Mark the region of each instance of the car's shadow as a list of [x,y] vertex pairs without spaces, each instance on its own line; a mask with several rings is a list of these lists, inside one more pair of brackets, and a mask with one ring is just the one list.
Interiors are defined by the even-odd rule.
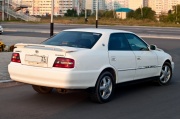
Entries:
[[[159,86],[156,82],[150,81],[134,81],[132,82],[117,84],[115,89],[114,96],[110,103],[115,101],[115,102],[124,98],[126,98],[125,99],[134,97],[135,95],[139,96],[139,95],[148,93],[152,93],[166,87],[167,86]],[[83,104],[98,104],[93,102],[92,102],[90,98],[89,93],[85,90],[80,90],[74,91],[67,93],[58,93],[54,88],[51,94],[39,94],[35,92],[33,92],[32,98],[35,98],[35,100],[43,102],[44,98],[45,99],[51,102],[52,102],[53,99],[54,104],[57,103],[62,104],[60,103],[66,104],[74,102],[83,102]],[[172,85],[175,83],[173,82],[172,82],[168,85]],[[45,100],[44,102],[46,102]]]

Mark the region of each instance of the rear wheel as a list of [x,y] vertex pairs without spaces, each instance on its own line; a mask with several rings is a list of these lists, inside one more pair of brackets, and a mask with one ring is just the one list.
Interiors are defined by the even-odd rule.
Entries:
[[158,84],[161,85],[166,85],[170,82],[172,75],[172,70],[171,65],[167,62],[166,61],[162,67],[160,75],[158,78]]
[[42,86],[32,85],[33,89],[37,92],[41,94],[46,94],[51,93],[53,88],[47,87]]
[[94,90],[92,94],[91,93],[91,98],[92,100],[100,103],[104,103],[110,101],[112,98],[114,91],[114,79],[111,73],[109,72],[103,72],[99,77]]

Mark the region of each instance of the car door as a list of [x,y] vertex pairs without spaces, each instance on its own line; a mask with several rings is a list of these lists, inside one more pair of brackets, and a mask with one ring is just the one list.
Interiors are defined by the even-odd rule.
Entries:
[[137,36],[134,34],[128,33],[124,35],[126,36],[126,37],[130,45],[130,46],[134,53],[135,54],[137,66],[136,67],[136,74],[135,79],[140,79],[145,78],[152,77],[156,75],[158,70],[157,69],[157,55],[154,53],[155,52],[149,49],[147,44],[141,39]]
[[135,69],[136,65],[135,56],[129,45],[129,44],[123,33],[114,33],[110,35],[108,48],[109,56],[109,60],[111,65],[115,68],[118,73],[118,78],[117,82],[123,82],[133,80],[135,75]]

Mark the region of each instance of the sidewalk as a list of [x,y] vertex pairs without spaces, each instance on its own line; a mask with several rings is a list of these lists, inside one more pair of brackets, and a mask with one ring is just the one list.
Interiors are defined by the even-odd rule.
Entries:
[[[5,44],[9,46],[13,45],[17,43],[39,43],[45,40],[47,38],[32,37],[28,37],[16,36],[12,36],[0,35],[0,40],[4,42],[4,44]],[[10,63],[11,57],[12,52],[0,52],[0,83],[7,82],[11,81],[8,71],[8,64]]]

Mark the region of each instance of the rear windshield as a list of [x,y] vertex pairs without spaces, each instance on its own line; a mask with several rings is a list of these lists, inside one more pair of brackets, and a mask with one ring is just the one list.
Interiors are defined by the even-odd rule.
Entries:
[[85,32],[68,31],[63,31],[56,35],[41,43],[46,45],[63,46],[73,47],[82,48],[86,48],[91,49],[99,39],[99,38],[103,35],[99,33]]

